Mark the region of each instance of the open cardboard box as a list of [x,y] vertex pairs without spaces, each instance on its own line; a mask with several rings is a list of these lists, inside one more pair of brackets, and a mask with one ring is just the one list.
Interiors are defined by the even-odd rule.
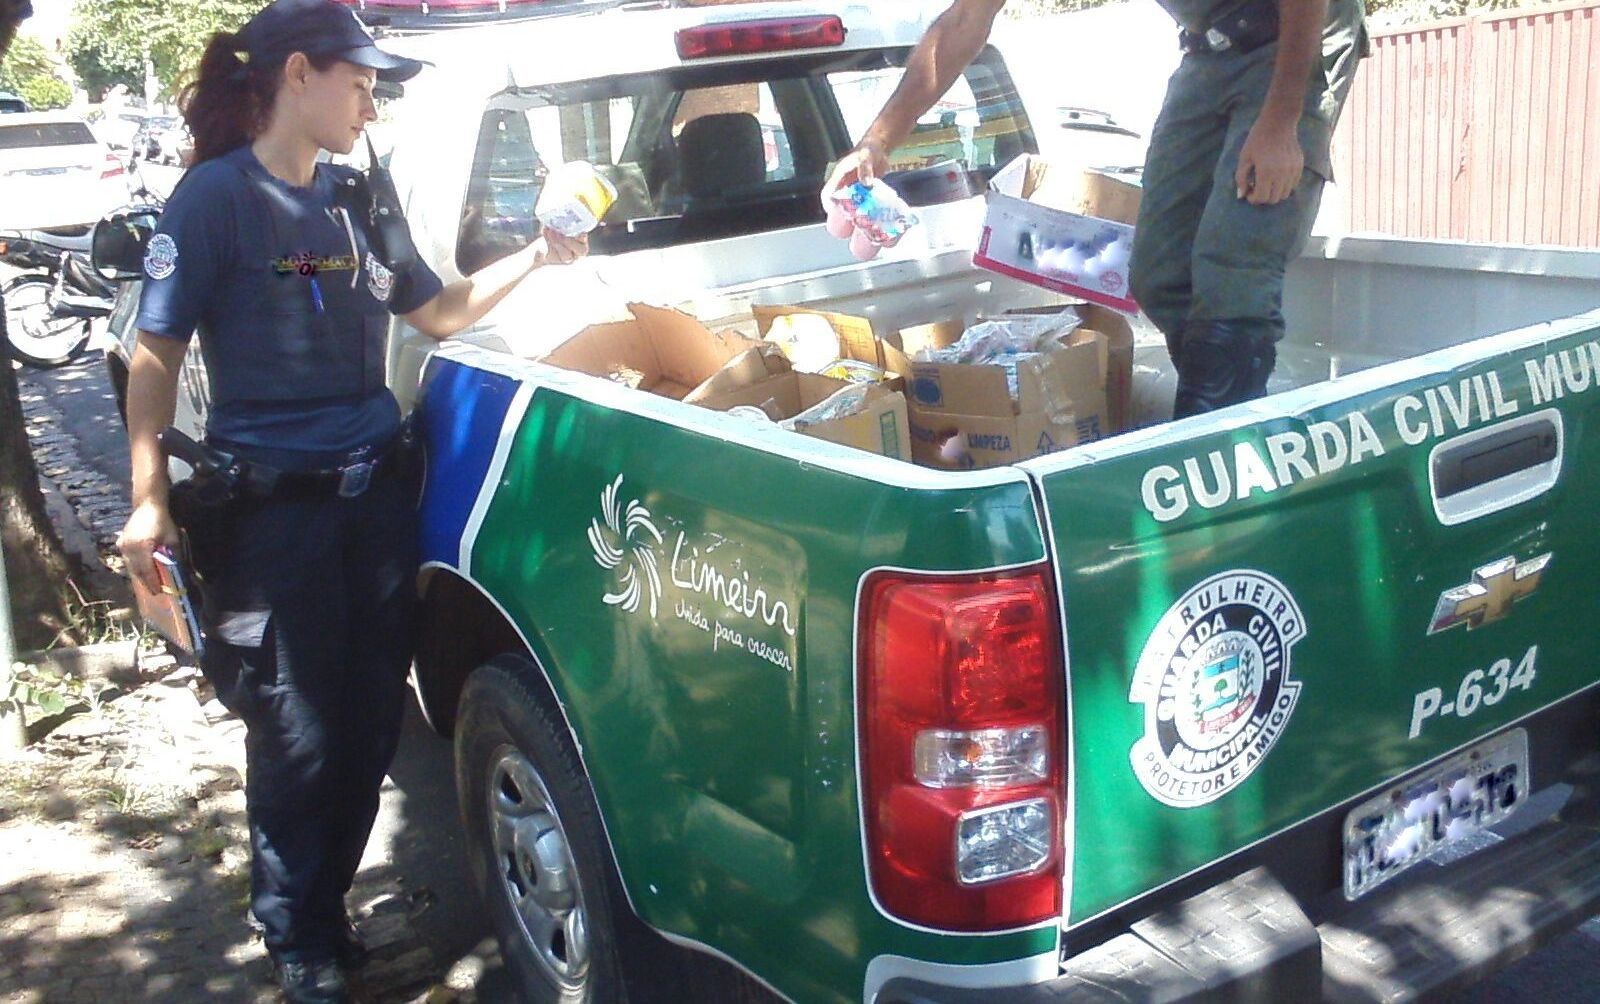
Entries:
[[1070,447],[1078,441],[1071,394],[1097,383],[1100,336],[1090,331],[1087,338],[1072,346],[1058,346],[1020,360],[1016,365],[1018,394],[1013,401],[1004,365],[914,362],[909,407],[912,457],[919,465],[947,469],[975,469],[1011,463]]
[[[1141,189],[1105,173],[1086,171],[1051,173],[1049,162],[1036,155],[1023,155],[996,174],[986,197],[986,213],[974,265],[1044,288],[1131,313],[1139,309],[1129,290],[1128,268]],[[1113,214],[1111,219],[1094,213]]]
[[[845,417],[809,424],[798,430],[804,434],[895,459],[911,460],[908,414],[904,395],[881,384],[867,384],[860,387],[865,396],[865,406],[861,411]],[[737,387],[725,388],[714,394],[697,394],[694,403],[716,410],[725,410],[740,405],[759,408],[776,420],[790,419],[853,384],[820,375],[787,371],[774,373],[756,382]]]
[[715,334],[692,316],[676,310],[639,303],[628,304],[633,320],[591,325],[554,349],[542,360],[552,365],[607,378],[640,390],[680,400],[724,367],[728,362],[758,343],[734,333]]
[[1115,311],[1090,302],[1041,307],[1023,308],[1007,311],[1008,316],[1035,316],[1074,311],[1080,320],[1080,328],[1065,340],[1070,344],[1086,330],[1101,335],[1104,343],[1098,383],[1103,390],[1103,404],[1092,412],[1080,404],[1082,398],[1073,398],[1079,421],[1079,442],[1086,442],[1130,429],[1132,421],[1132,369],[1134,334],[1129,319]]
[[853,360],[875,366],[892,376],[884,385],[893,390],[904,390],[904,379],[911,373],[911,361],[906,352],[877,337],[870,321],[864,317],[814,310],[801,306],[786,305],[778,306],[757,305],[752,307],[760,335],[765,338],[771,330],[775,319],[781,316],[805,314],[820,317],[828,323],[839,340],[838,358]]

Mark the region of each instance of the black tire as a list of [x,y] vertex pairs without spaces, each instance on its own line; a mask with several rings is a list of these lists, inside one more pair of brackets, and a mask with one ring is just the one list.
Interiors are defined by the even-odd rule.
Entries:
[[52,277],[38,273],[27,273],[13,278],[0,287],[0,296],[5,300],[6,320],[6,349],[10,356],[34,368],[54,369],[73,361],[86,346],[90,337],[90,323],[87,319],[50,319],[50,299],[55,283]]
[[[524,1000],[568,1004],[672,999],[681,953],[634,916],[618,878],[592,791],[564,720],[536,667],[521,656],[499,656],[471,673],[460,700],[455,729],[456,780],[469,857],[506,964],[515,977]],[[542,861],[565,853],[577,875],[575,909],[581,913],[583,939],[540,937],[532,930],[550,931],[550,926],[522,919],[545,909],[536,900],[541,874],[552,901],[564,900],[560,870],[541,866],[530,851],[536,849]],[[540,800],[547,797],[551,817],[535,825]],[[581,973],[573,966],[563,980],[559,963],[575,963],[582,957]],[[526,809],[515,826],[511,825],[511,807]],[[641,978],[639,986],[629,986],[629,972]],[[573,940],[583,940],[584,951],[574,950]],[[520,889],[526,912],[516,906]],[[537,842],[523,838],[537,830]],[[562,932],[572,930],[570,916]]]

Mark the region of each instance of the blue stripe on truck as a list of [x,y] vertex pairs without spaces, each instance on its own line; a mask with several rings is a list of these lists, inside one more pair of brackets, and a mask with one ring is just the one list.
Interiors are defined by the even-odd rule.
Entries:
[[457,565],[462,536],[493,458],[506,416],[519,385],[515,379],[435,357],[428,366],[418,407],[427,462],[426,482],[421,510],[421,561]]

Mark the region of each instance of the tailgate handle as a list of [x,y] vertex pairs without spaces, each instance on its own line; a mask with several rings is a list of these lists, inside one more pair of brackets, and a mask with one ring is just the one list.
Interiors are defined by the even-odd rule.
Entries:
[[1564,434],[1560,412],[1551,409],[1467,433],[1434,447],[1429,459],[1429,471],[1434,507],[1442,523],[1451,525],[1487,515],[1548,492],[1560,475]]

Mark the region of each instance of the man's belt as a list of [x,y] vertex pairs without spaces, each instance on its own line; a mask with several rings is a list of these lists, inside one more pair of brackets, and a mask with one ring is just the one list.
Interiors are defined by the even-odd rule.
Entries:
[[1204,32],[1194,32],[1182,28],[1179,35],[1180,46],[1184,51],[1194,53],[1212,53],[1229,51],[1247,53],[1277,39],[1279,30],[1279,9],[1275,0],[1247,0],[1247,2],[1231,9],[1217,18]]

